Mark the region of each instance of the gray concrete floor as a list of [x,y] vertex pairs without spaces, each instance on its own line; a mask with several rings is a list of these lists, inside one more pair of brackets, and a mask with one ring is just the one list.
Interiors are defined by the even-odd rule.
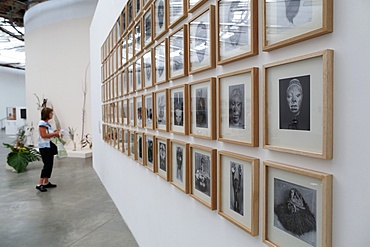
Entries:
[[138,246],[134,238],[92,167],[91,159],[68,158],[61,160],[55,160],[51,181],[59,186],[42,193],[34,188],[38,180],[42,166],[42,162],[34,162],[29,164],[26,172],[17,174],[6,168],[6,157],[9,149],[5,148],[2,143],[12,143],[16,138],[5,135],[4,131],[0,131],[0,247],[85,247],[119,246],[130,247]]

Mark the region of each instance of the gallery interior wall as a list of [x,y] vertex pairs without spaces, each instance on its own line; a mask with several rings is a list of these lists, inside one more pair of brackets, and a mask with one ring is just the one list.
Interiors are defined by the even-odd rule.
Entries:
[[[368,111],[370,107],[370,86],[368,82],[370,75],[369,65],[370,61],[369,53],[370,33],[367,24],[370,20],[368,13],[370,2],[362,1],[355,3],[348,1],[334,1],[334,32],[326,35],[268,52],[262,52],[261,46],[262,34],[262,4],[259,0],[259,55],[219,67],[215,71],[220,74],[255,66],[260,68],[259,97],[260,108],[259,113],[260,126],[259,147],[247,147],[207,140],[199,140],[198,144],[223,150],[231,151],[259,158],[261,162],[269,160],[333,174],[333,216],[332,229],[333,246],[366,246],[370,239],[367,229],[369,216],[370,196],[366,189],[370,186],[369,173],[369,139],[370,133]],[[252,237],[237,227],[184,193],[103,141],[101,137],[102,114],[101,109],[101,47],[124,5],[126,1],[114,0],[110,1],[99,1],[90,28],[92,100],[92,132],[95,137],[93,149],[93,165],[101,180],[111,196],[140,246],[266,246],[262,241],[262,224],[263,188],[262,165],[260,166],[259,235]],[[307,54],[326,49],[334,49],[334,116],[333,123],[334,143],[332,160],[324,160],[262,149],[262,109],[263,89],[262,66],[269,63]],[[194,139],[188,136],[181,136],[161,132],[162,136],[179,139],[192,143]],[[201,78],[215,76],[208,71],[189,77],[194,81]],[[148,132],[156,134],[156,130]]]
[[6,112],[6,107],[20,107],[20,106],[24,107],[26,105],[25,94],[26,96],[25,87],[25,71],[17,69],[4,67],[0,67],[0,119],[7,117]]
[[37,106],[38,102],[35,93],[39,98],[41,104],[44,97],[48,99],[48,103],[52,105],[59,120],[62,128],[68,130],[68,127],[77,129],[76,134],[78,134],[77,141],[81,136],[82,126],[83,92],[85,79],[86,81],[86,97],[85,134],[91,133],[91,107],[90,102],[91,92],[90,85],[89,28],[96,5],[96,0],[83,1],[81,0],[70,0],[66,1],[54,0],[38,4],[28,10],[25,16],[26,62],[26,100],[29,111],[28,121],[38,122],[40,118],[40,112]]

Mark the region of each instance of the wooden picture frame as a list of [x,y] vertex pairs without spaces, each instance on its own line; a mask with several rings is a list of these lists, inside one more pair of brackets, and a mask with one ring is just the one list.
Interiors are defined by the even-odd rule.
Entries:
[[[332,197],[333,175],[270,161],[263,161],[264,191],[263,224],[263,233],[262,238],[263,242],[270,246],[307,246],[332,247]],[[295,221],[288,221],[293,217]]]
[[143,9],[146,10],[147,10],[148,7],[150,7],[153,0],[143,0]]
[[254,147],[258,146],[259,140],[259,92],[258,87],[259,83],[258,76],[259,72],[258,68],[256,67],[221,75],[217,78],[218,84],[218,126],[218,140],[221,141],[228,142],[240,145],[245,145]]
[[142,95],[135,97],[135,119],[135,125],[140,128],[143,128],[143,97]]
[[135,102],[134,97],[132,97],[128,99],[128,103],[129,111],[128,109],[129,117],[129,125],[133,127],[135,127],[136,114],[135,113]]
[[154,36],[155,40],[157,40],[163,36],[168,30],[168,12],[167,10],[168,0],[154,0],[153,7],[153,13],[154,11],[153,18],[153,26]]
[[168,105],[169,107],[168,99],[169,101],[168,93],[168,89],[164,89],[166,90],[161,90],[154,92],[154,106],[155,106],[153,114],[154,116],[154,128],[157,130],[169,132],[168,131],[169,123],[168,125],[169,120],[168,113],[169,115]]
[[169,62],[168,67],[168,74],[169,80],[174,80],[188,75],[188,36],[187,38],[188,32],[188,25],[185,24],[178,29],[172,32],[168,39],[168,58]]
[[174,28],[177,24],[187,17],[187,0],[169,0],[168,9],[168,25],[170,29]]
[[142,14],[143,4],[142,0],[134,0],[134,18],[136,22],[139,20]]
[[128,62],[132,62],[131,61],[134,57],[134,50],[135,50],[134,46],[135,42],[134,35],[134,29],[130,29],[127,34],[126,36],[127,40],[127,58]]
[[119,125],[123,125],[123,100],[119,100],[117,103],[117,122]]
[[216,79],[214,77],[207,79],[193,82],[189,84],[190,114],[189,135],[212,140],[216,140],[216,110],[215,112],[216,104]]
[[152,49],[151,49],[145,53],[142,57],[142,63],[141,61],[142,67],[142,74],[143,88],[146,89],[152,87],[153,87],[154,83],[154,69],[152,65],[154,64],[153,61],[154,61],[152,53]]
[[143,89],[142,76],[142,59],[140,56],[139,59],[138,57],[134,63],[134,77],[135,91],[137,92]]
[[153,129],[154,125],[153,123],[154,109],[154,98],[153,93],[149,93],[144,95],[143,94],[144,110],[143,118],[144,128],[151,129]]
[[269,51],[290,45],[329,33],[333,31],[333,0],[321,0],[304,4],[304,1],[294,1],[286,3],[283,1],[278,1],[276,0],[270,1],[262,0],[263,14],[263,34],[262,51]]
[[155,152],[155,136],[151,134],[146,134],[148,133],[144,134],[144,166],[153,172],[156,172],[155,168],[155,161],[156,161],[154,156]]
[[127,11],[126,7],[124,7],[121,13],[121,37],[122,37],[126,34],[127,28]]
[[129,107],[128,99],[123,99],[123,107],[122,105],[123,111],[123,125],[124,125],[128,126],[129,124],[129,109],[128,105]]
[[112,142],[111,144],[113,148],[118,149],[118,135],[117,128],[115,127],[111,127],[112,138]]
[[237,226],[253,236],[257,236],[259,231],[259,159],[226,151],[218,151],[218,214],[222,216]]
[[134,55],[137,56],[143,51],[143,37],[142,32],[143,30],[142,19],[138,19],[133,29],[134,31]]
[[123,69],[121,73],[122,73],[122,77],[121,75],[122,81],[122,92],[123,96],[127,95],[128,93],[128,76],[127,78],[128,73],[127,68],[125,69]]
[[134,5],[133,1],[135,0],[128,0],[126,4],[127,12],[127,28],[130,29],[134,23]]
[[189,74],[193,74],[207,70],[216,67],[216,55],[215,28],[215,8],[212,4],[209,7],[196,16],[192,18],[189,22],[188,34],[189,54],[188,64]]
[[127,68],[127,72],[128,88],[128,93],[131,94],[129,93],[134,93],[135,91],[134,74],[134,64],[130,64]]
[[176,86],[169,89],[170,104],[169,108],[170,110],[170,117],[169,115],[170,122],[169,124],[170,132],[178,134],[187,135],[189,134],[189,107],[188,103],[189,91],[187,83],[182,85]]
[[170,144],[170,140],[164,137],[160,136],[156,136],[155,142],[156,158],[156,173],[165,180],[168,181],[171,173],[171,168],[169,165],[169,156]]
[[135,141],[136,139],[136,155],[135,160],[137,160],[137,162],[143,165],[144,161],[144,148],[143,150],[144,144],[143,145],[144,137],[144,133],[142,132],[136,132]]
[[121,62],[122,66],[125,66],[126,65],[128,61],[127,54],[127,38],[126,35],[123,39],[122,37],[121,44]]
[[218,64],[223,64],[234,61],[253,56],[258,54],[258,0],[244,0],[240,1],[224,0],[218,0],[217,5],[218,23],[217,27],[218,43],[217,50],[218,48]]
[[134,160],[136,160],[136,131],[130,131],[129,135],[130,139],[129,144],[130,146],[129,151],[130,149],[129,153],[129,157],[133,159]]
[[123,143],[124,145],[123,136],[123,128],[120,127],[116,129],[118,129],[118,149],[123,153],[124,151]]
[[153,8],[151,5],[145,12],[143,16],[142,23],[143,21],[143,33],[142,31],[143,37],[143,45],[145,49],[151,45],[154,41],[153,26]]
[[167,39],[166,39],[159,43],[153,48],[153,52],[155,68],[153,69],[154,75],[155,84],[159,84],[164,83],[168,81],[168,72],[167,45]]
[[214,211],[217,207],[217,166],[216,168],[217,160],[217,150],[207,147],[191,144],[189,153],[190,169],[190,190],[189,192],[191,196],[204,205]]
[[264,124],[263,147],[270,150],[285,152],[317,158],[326,159],[332,159],[333,141],[333,60],[334,50],[325,50],[306,55],[285,60],[269,64],[263,66],[264,82]]
[[170,142],[170,158],[169,158],[171,169],[170,177],[169,181],[177,188],[184,192],[185,194],[189,194],[189,148],[190,144],[173,139]]
[[128,157],[130,154],[130,131],[128,129],[124,129],[123,132],[123,141],[124,155],[125,153]]
[[205,3],[208,1],[206,0],[188,0],[187,4],[188,12],[191,13],[195,12],[198,9]]

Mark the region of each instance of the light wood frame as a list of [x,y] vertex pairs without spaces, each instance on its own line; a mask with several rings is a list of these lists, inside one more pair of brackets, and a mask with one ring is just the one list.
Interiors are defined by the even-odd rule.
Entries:
[[129,125],[133,127],[135,127],[136,114],[135,109],[136,109],[135,104],[135,98],[133,97],[129,98],[128,99],[128,112],[129,116],[128,121],[129,119]]
[[218,151],[218,198],[218,214],[222,216],[248,233],[253,236],[257,236],[259,229],[259,159],[226,151]]
[[[258,87],[259,83],[258,76],[258,68],[255,67],[221,75],[217,78],[218,107],[218,140],[221,141],[228,142],[240,145],[245,145],[254,147],[258,146],[259,140],[259,92]],[[240,115],[235,116],[235,122],[233,116],[233,112],[240,113]],[[236,101],[231,102],[231,97],[236,97]]]
[[[149,129],[153,129],[154,127],[153,121],[154,111],[154,93],[148,93],[143,95],[143,103],[144,109],[143,120],[143,127]],[[148,107],[148,104],[150,104],[150,107]],[[150,111],[151,109],[151,113]]]
[[135,21],[139,20],[140,19],[143,12],[142,9],[143,11],[143,1],[141,0],[134,0],[134,17]]
[[124,125],[128,126],[129,124],[129,100],[127,99],[123,99],[122,109],[123,111],[122,115],[123,119],[123,125]]
[[204,4],[208,1],[206,0],[186,0],[188,1],[187,4],[187,8],[189,13],[193,13],[194,12],[198,9]]
[[143,88],[146,89],[154,86],[154,69],[152,65],[154,64],[153,54],[152,49],[151,49],[144,54],[143,53],[142,59],[142,63],[141,61],[142,67],[142,78]]
[[207,70],[216,67],[216,50],[215,27],[215,7],[211,5],[189,21],[188,34],[189,53],[188,64],[189,74],[193,74]]
[[133,26],[135,18],[134,13],[134,0],[127,0],[126,6],[127,12],[127,27],[129,30]]
[[121,13],[121,37],[123,37],[125,35],[127,30],[128,30],[127,25],[127,11],[126,7],[124,7]]
[[127,33],[126,37],[127,39],[127,59],[130,64],[134,58],[134,53],[135,49],[134,45],[135,45],[134,33],[134,29],[130,29]]
[[[320,0],[313,2],[316,6],[308,5],[304,5],[304,1],[292,1],[291,3],[282,1],[270,1],[262,0],[263,14],[263,33],[262,51],[269,51],[290,45],[329,33],[333,31],[333,0]],[[282,11],[286,8],[290,8],[292,11]],[[292,6],[298,4],[301,6]]]
[[143,120],[144,122],[143,113],[143,96],[141,95],[135,97],[135,126],[140,127],[138,128],[143,128]]
[[157,130],[168,132],[169,126],[169,109],[168,111],[169,106],[169,102],[168,89],[164,89],[166,90],[161,90],[154,92],[154,103],[153,120],[154,128]]
[[[167,61],[168,59],[168,74],[169,80],[174,80],[188,75],[188,36],[187,38],[188,32],[188,25],[184,23],[184,25],[177,29],[172,32],[168,39],[168,50],[167,52],[168,56]],[[179,48],[180,43],[181,47]]]
[[[184,192],[186,194],[190,193],[189,192],[189,148],[190,144],[180,141],[171,138],[170,143],[169,153],[170,155],[169,159],[171,166],[171,171],[169,180],[171,184],[173,184],[177,188]],[[181,154],[180,158],[178,160],[178,154]],[[179,166],[178,162],[181,162],[179,170]]]
[[[167,181],[169,181],[170,176],[171,172],[171,167],[169,161],[170,153],[169,155],[170,149],[170,140],[164,137],[160,136],[156,136],[155,142],[155,146],[156,154],[158,155],[155,155],[156,159],[156,167],[155,169],[157,174],[162,178]],[[160,144],[164,144],[165,145],[165,149],[163,151],[163,145],[160,146]],[[163,164],[162,162],[161,164],[161,159],[165,159]],[[162,152],[164,151],[165,153]]]
[[124,155],[125,153],[128,157],[130,154],[130,130],[128,129],[124,129],[123,132],[123,141]]
[[156,45],[153,49],[153,53],[154,61],[155,68],[153,69],[154,77],[154,82],[155,84],[159,84],[164,83],[168,81],[168,62],[167,55],[168,51],[167,44],[167,39],[166,39]]
[[[264,190],[263,225],[263,231],[262,238],[263,242],[269,246],[305,246],[332,247],[332,212],[333,176],[329,174],[270,161],[263,161]],[[301,224],[298,231],[297,226],[288,224],[281,222],[286,218],[282,212],[286,210],[291,214],[297,214],[303,210],[306,212],[303,220],[302,213],[296,217],[301,216]]]
[[134,64],[130,64],[127,68],[127,72],[128,90],[129,95],[130,93],[134,93],[135,91],[134,73]]
[[[168,24],[169,28],[173,28],[184,19],[186,18],[188,14],[187,15],[188,0],[169,0],[168,9]],[[172,13],[172,17],[171,15]]]
[[[178,134],[187,135],[189,134],[189,122],[190,114],[189,100],[188,102],[189,96],[189,86],[186,84],[181,84],[183,85],[176,86],[169,89],[169,126],[170,132]],[[179,113],[181,114],[181,120],[175,121]],[[182,93],[182,99],[180,97]]]
[[134,63],[134,77],[135,91],[137,92],[143,89],[142,70],[142,58],[140,57],[136,59]]
[[[144,133],[142,132],[136,132],[135,136],[136,144],[136,153],[135,160],[137,160],[137,162],[143,165],[144,161],[144,148],[143,150],[144,144]],[[141,158],[140,155],[140,150],[141,152]],[[141,139],[141,143],[140,145],[140,141]],[[141,151],[140,149],[141,147]]]
[[[217,150],[208,147],[191,144],[189,152],[190,172],[189,180],[190,182],[190,190],[189,192],[191,196],[204,205],[214,211],[217,207]],[[204,161],[203,165],[200,163]]]
[[189,135],[193,136],[212,140],[216,140],[216,111],[214,110],[216,107],[216,78],[213,77],[208,79],[193,82],[189,84],[190,114],[189,131]]
[[[155,155],[155,136],[151,134],[146,133],[145,135],[144,133],[144,166],[153,172],[156,172],[156,168],[155,163],[156,162]],[[148,151],[148,149],[152,151],[151,155]],[[147,146],[150,145],[151,147]]]
[[[317,158],[326,159],[332,159],[333,141],[333,60],[334,50],[325,50],[314,53],[273,63],[269,64],[263,66],[264,82],[264,124],[263,147],[270,150],[285,152]],[[300,92],[301,104],[294,102],[295,108],[290,111],[287,98],[285,95],[287,89],[289,89],[291,84],[296,88],[300,88]],[[296,118],[294,115],[296,112],[300,113]],[[289,120],[290,124],[284,123]],[[293,116],[289,117],[288,113]]]
[[127,95],[128,93],[128,69],[126,68],[121,71],[122,75],[122,92],[123,96]]
[[127,40],[126,36],[122,38],[121,43],[121,62],[122,66],[124,66],[128,63],[127,52]]
[[153,19],[153,8],[151,5],[145,12],[143,15],[142,19],[143,31],[142,30],[143,38],[143,43],[144,49],[148,48],[154,41],[154,37],[153,30],[154,32]]
[[134,160],[136,160],[136,150],[137,152],[136,145],[136,131],[134,131],[130,130],[129,137],[130,137],[129,144],[130,146],[129,151],[130,149],[129,153],[129,157],[133,159]]
[[[169,19],[168,10],[168,0],[154,0],[153,7],[153,26],[154,38],[155,40],[159,40],[168,30],[168,17]],[[163,13],[160,13],[160,7],[163,8]],[[162,2],[163,6],[160,5]],[[161,20],[160,17],[164,19]]]
[[142,20],[141,18],[137,20],[133,29],[134,31],[134,39],[135,43],[134,48],[134,55],[137,56],[143,51],[143,29]]
[[147,8],[150,7],[153,0],[143,0],[143,4],[142,5],[144,10],[145,10],[149,9]]

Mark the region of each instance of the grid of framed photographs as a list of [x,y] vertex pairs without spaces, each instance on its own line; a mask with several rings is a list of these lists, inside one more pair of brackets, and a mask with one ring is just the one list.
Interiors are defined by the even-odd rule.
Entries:
[[[259,193],[259,158],[252,157],[214,148],[230,144],[251,148],[259,146],[259,67],[240,68],[224,73],[222,68],[258,55],[258,0],[218,0],[214,3],[203,0],[128,0],[101,48],[101,63],[102,137],[104,141],[212,210],[218,210],[218,214],[253,236],[258,235]],[[326,50],[267,64],[262,66],[263,82],[263,149],[323,159],[332,159],[333,119],[333,50]],[[263,241],[269,246],[294,245],[331,246],[331,211],[332,175],[267,161],[263,164],[264,202]],[[263,19],[262,50],[267,52],[328,33],[333,31],[332,17],[333,0],[318,0],[313,8],[311,1],[290,1],[264,0],[262,5]],[[301,233],[286,223],[286,217],[280,215],[280,209],[284,210],[292,208],[294,212],[305,208],[315,227]],[[211,140],[214,145],[197,145],[199,139]],[[215,76],[203,76],[205,71],[215,72]],[[190,141],[177,140],[178,135]]]

